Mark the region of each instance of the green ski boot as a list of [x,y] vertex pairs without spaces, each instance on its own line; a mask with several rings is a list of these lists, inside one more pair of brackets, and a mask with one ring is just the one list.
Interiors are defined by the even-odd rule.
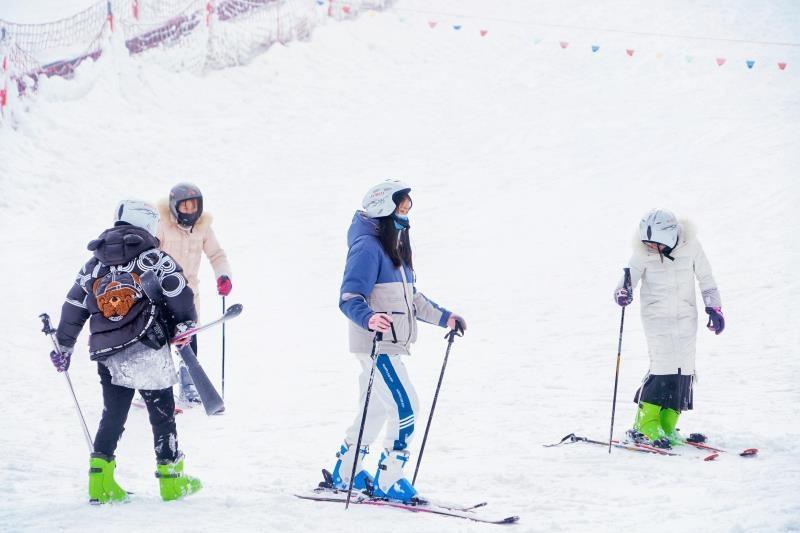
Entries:
[[638,408],[633,430],[629,432],[629,436],[635,441],[661,448],[671,448],[670,444],[662,427],[660,417],[661,407],[657,405],[645,402],[641,402]]
[[128,493],[119,486],[114,478],[114,474],[116,463],[114,456],[110,457],[98,452],[91,454],[90,458],[89,481],[89,502],[92,504],[99,504],[130,501]]
[[174,462],[164,461],[159,461],[157,465],[156,477],[159,479],[161,497],[165,501],[176,500],[192,494],[198,491],[202,488],[202,484],[199,479],[184,474],[184,456],[181,454]]
[[666,437],[672,446],[683,444],[685,440],[679,433],[676,428],[680,413],[670,408],[665,408],[660,411],[660,425]]

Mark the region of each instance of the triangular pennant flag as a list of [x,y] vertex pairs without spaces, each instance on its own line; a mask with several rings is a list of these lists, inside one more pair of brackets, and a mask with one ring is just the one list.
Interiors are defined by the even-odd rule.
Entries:
[[722,66],[726,61],[726,59],[724,58],[716,58],[716,62],[718,66]]
[[351,11],[351,10],[350,6],[346,5],[344,5],[343,7],[342,5],[342,10],[345,14],[349,14]]
[[489,30],[482,29],[481,31],[480,29],[480,34],[482,37],[487,35],[488,31]]
[[324,5],[325,1],[326,0],[317,0],[317,4],[321,6]]
[[460,30],[462,27],[462,25],[458,24],[460,25],[453,25],[453,29],[456,30]]
[[559,44],[562,49],[566,49],[568,47],[569,43],[564,41],[560,41]]
[[634,54],[635,50],[633,49],[626,49],[626,53],[627,55],[632,57]]
[[778,68],[781,70],[785,70],[787,63],[783,62],[779,62],[778,64]]
[[435,28],[437,26],[438,22],[436,21],[429,21],[428,24],[431,29]]
[[592,52],[594,53],[598,51],[600,47],[597,45],[592,45],[591,48]]
[[755,63],[755,61],[753,60],[746,60],[746,64],[748,68],[748,69],[752,69]]

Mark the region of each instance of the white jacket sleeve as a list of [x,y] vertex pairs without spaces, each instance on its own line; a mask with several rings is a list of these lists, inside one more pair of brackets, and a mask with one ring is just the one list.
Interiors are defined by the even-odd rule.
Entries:
[[721,298],[715,281],[713,276],[711,267],[709,262],[700,243],[696,242],[697,250],[694,260],[694,272],[699,284],[703,300],[706,307],[721,307]]

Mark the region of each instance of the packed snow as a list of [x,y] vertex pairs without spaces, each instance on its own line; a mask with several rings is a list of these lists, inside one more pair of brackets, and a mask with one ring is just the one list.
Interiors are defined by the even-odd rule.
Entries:
[[[482,531],[498,527],[386,509],[307,502],[292,496],[316,486],[356,412],[357,361],[348,353],[346,320],[337,307],[349,222],[365,191],[378,180],[397,177],[413,186],[412,232],[419,289],[467,319],[470,330],[453,345],[416,488],[424,495],[465,504],[486,500],[494,513],[520,515],[518,531],[800,531],[799,329],[797,320],[800,207],[800,47],[742,42],[793,43],[800,34],[800,9],[792,0],[635,2],[398,0],[394,8],[345,21],[320,19],[309,40],[274,46],[243,66],[198,74],[174,72],[115,53],[82,65],[74,80],[45,79],[36,96],[17,104],[15,123],[0,126],[0,278],[3,282],[1,396],[5,404],[0,435],[0,531],[140,531],[154,527],[190,531]],[[37,315],[46,311],[57,321],[64,295],[89,254],[85,245],[111,223],[112,209],[123,196],[158,200],[178,181],[197,182],[234,271],[231,302],[243,303],[244,314],[227,325],[225,415],[209,417],[196,408],[176,417],[187,471],[203,480],[204,490],[184,501],[165,503],[159,499],[150,429],[144,409],[132,408],[117,453],[117,481],[135,494],[130,504],[96,507],[86,504],[88,453],[64,378],[53,369]],[[727,449],[760,448],[756,458],[725,455],[710,463],[688,450],[683,457],[658,457],[581,445],[543,448],[571,432],[602,440],[608,436],[620,314],[611,293],[628,259],[639,218],[652,207],[666,207],[695,222],[721,292],[727,327],[719,337],[699,325],[695,407],[679,423],[684,433],[701,431]],[[647,352],[636,299],[626,312],[615,435],[620,437],[633,421],[633,394],[648,368]],[[422,404],[412,449],[414,463],[444,354],[444,330],[423,325],[408,366]],[[92,434],[103,403],[95,364],[88,361],[85,327],[69,372]],[[216,328],[200,336],[199,358],[214,382],[220,384],[221,332]],[[201,319],[212,320],[222,311],[210,267],[203,265]],[[0,5],[0,18],[9,19],[15,8]]]

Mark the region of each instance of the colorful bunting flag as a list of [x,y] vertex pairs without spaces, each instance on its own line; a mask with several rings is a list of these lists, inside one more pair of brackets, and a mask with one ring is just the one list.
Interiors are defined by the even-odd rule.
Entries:
[[480,35],[483,37],[487,35],[488,31],[488,30],[483,29],[481,30],[480,31]]
[[600,47],[597,45],[592,45],[591,48],[592,52],[594,53],[598,51]]
[[778,68],[781,70],[785,70],[787,66],[787,63],[783,62],[779,62],[778,64]]
[[463,26],[459,24],[457,25],[453,25],[453,29],[457,31],[461,29],[462,27]]
[[626,49],[626,54],[630,57],[632,57],[634,54],[635,50],[633,49]]
[[748,69],[752,69],[755,63],[755,61],[753,60],[746,60],[746,64]]
[[564,41],[560,41],[559,44],[562,49],[566,49],[568,47],[569,43]]
[[432,29],[436,27],[438,23],[439,22],[433,21],[429,21],[428,24],[428,26]]
[[716,58],[716,62],[718,66],[723,66],[726,61],[726,59],[724,58]]

